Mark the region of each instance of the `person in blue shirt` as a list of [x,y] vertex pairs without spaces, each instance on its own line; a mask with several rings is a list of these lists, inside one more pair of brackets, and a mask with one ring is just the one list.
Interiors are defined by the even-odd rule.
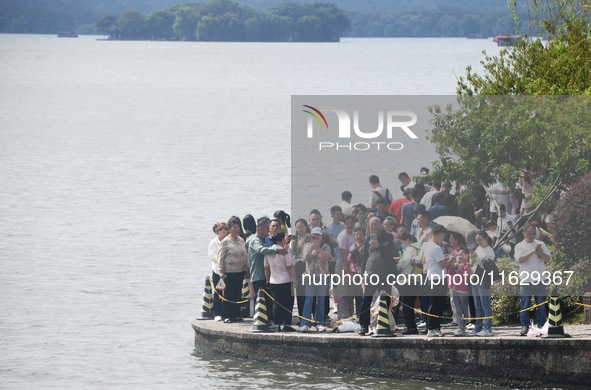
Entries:
[[437,218],[441,216],[444,216],[449,215],[448,210],[448,208],[442,204],[444,196],[441,192],[436,194],[435,194],[432,199],[433,204],[429,209],[429,214],[431,218],[432,221]]

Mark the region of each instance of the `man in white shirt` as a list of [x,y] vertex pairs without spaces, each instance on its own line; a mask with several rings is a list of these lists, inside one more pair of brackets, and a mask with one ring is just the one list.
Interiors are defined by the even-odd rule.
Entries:
[[346,191],[342,192],[341,196],[342,202],[338,205],[341,207],[343,215],[346,216],[352,215],[351,208],[352,210],[352,206],[351,202],[352,198],[352,193],[349,191]]
[[406,188],[410,188],[410,189],[415,187],[416,183],[412,181],[408,174],[406,172],[403,172],[399,173],[398,178],[401,184],[401,189],[403,192]]
[[424,285],[424,291],[429,294],[429,300],[427,321],[428,337],[442,337],[443,335],[440,329],[441,319],[443,312],[448,289],[444,281],[444,277],[446,270],[451,262],[456,260],[452,258],[449,260],[445,258],[442,249],[438,244],[443,241],[447,231],[443,226],[437,225],[432,231],[430,240],[422,245],[421,251],[425,268],[427,272],[428,283]]
[[388,188],[384,188],[380,185],[380,181],[378,175],[370,175],[369,182],[372,188],[369,198],[369,208],[376,209],[377,205],[377,200],[383,197],[387,198],[390,203],[393,199],[391,193]]
[[432,198],[435,194],[440,192],[441,190],[441,181],[435,179],[432,183],[431,190],[424,195],[423,196],[420,201],[420,204],[426,205],[425,206],[427,210],[432,206]]
[[429,212],[425,210],[418,213],[417,218],[417,228],[415,236],[417,240],[417,245],[420,247],[425,243],[432,239],[432,235],[431,220]]
[[[528,223],[523,230],[524,240],[519,243],[515,246],[515,259],[518,261],[520,269],[520,311],[520,320],[522,327],[520,334],[522,336],[526,336],[529,329],[529,311],[523,310],[531,306],[531,298],[534,297],[536,305],[546,300],[546,287],[542,282],[544,278],[543,273],[546,269],[546,265],[551,261],[551,255],[545,243],[535,239],[536,227]],[[540,329],[546,321],[546,309],[544,304],[537,308],[537,322]]]

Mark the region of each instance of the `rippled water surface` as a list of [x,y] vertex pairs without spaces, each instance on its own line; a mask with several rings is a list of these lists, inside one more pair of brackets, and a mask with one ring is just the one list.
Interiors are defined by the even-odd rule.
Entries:
[[194,353],[191,320],[200,309],[203,280],[210,270],[206,254],[213,222],[248,213],[258,216],[290,207],[290,95],[295,94],[454,94],[456,75],[462,75],[467,64],[477,65],[483,48],[494,54],[498,50],[490,41],[457,39],[348,39],[339,44],[268,44],[152,42],[108,42],[89,37],[58,39],[54,36],[0,35],[0,318],[0,388],[38,388],[317,388],[354,389],[359,387],[398,389],[450,388],[454,387],[350,376],[303,366],[282,366],[206,357]]

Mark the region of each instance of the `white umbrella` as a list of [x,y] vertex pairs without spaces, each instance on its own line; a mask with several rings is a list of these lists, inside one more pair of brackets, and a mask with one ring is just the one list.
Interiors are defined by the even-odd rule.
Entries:
[[443,226],[449,231],[455,232],[463,235],[468,242],[470,236],[479,231],[479,229],[469,221],[463,218],[455,216],[442,216],[437,218],[432,222]]

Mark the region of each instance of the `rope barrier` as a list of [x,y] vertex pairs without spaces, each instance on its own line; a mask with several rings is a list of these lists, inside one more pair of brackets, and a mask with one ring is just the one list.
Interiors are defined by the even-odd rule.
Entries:
[[[404,304],[401,300],[399,300],[399,304],[403,306],[411,309],[416,313],[434,318],[447,319],[453,319],[452,317],[440,316],[425,312],[419,309],[414,308],[409,305]],[[392,302],[394,300],[393,296],[387,293],[385,293],[386,295],[390,297]]]
[[[434,318],[445,319],[453,320],[453,317],[444,316],[440,316],[425,312],[405,304],[401,301],[399,301],[399,304],[405,307],[410,308],[416,312],[416,313]],[[530,311],[540,306],[547,304],[548,300],[540,303],[521,310],[517,312],[511,313],[508,315],[518,314],[526,311]],[[485,316],[483,317],[464,317],[464,320],[473,321],[480,320],[493,319],[495,316]],[[392,296],[386,293],[392,300],[393,298]]]
[[218,291],[213,284],[213,280],[210,278],[209,280],[212,287],[212,291],[216,294],[217,294],[220,299],[224,302],[235,303],[233,304],[238,304],[238,305],[246,303],[250,301],[250,299],[243,300],[241,301],[232,301],[227,299],[221,294]]
[[[540,306],[547,304],[550,301],[548,300],[545,301],[540,303],[532,306],[528,308],[524,309],[518,311],[518,313],[522,313],[523,312],[532,310]],[[513,314],[517,314],[515,313],[510,313]]]
[[352,316],[347,318],[341,319],[339,319],[335,321],[335,325],[337,326],[344,322],[351,321],[357,319],[357,316],[355,315]]
[[[453,320],[453,317],[445,316],[440,316],[425,312],[419,309],[407,305],[399,300],[399,304],[403,306],[411,309],[416,313],[434,318]],[[282,305],[271,295],[264,289],[261,290],[274,302],[283,309],[298,318],[313,323],[316,321],[294,313],[294,311],[288,309]],[[225,298],[215,287],[210,277],[209,281],[215,294],[217,294],[222,301],[237,304],[243,304],[249,302],[250,299],[239,301],[232,301]],[[513,315],[532,310],[548,303],[550,301],[546,300],[545,301],[520,310],[516,312],[510,313],[507,315]],[[469,321],[485,320],[494,318],[494,316],[485,316],[483,317],[465,317],[462,319]],[[354,320],[358,318],[355,314],[353,316],[343,319],[339,319],[334,322],[337,326],[344,322]],[[591,307],[591,305],[577,302],[574,304],[584,307]],[[392,301],[395,299],[391,294],[385,293]],[[371,307],[360,313],[361,314],[372,309]]]
[[293,310],[290,310],[286,308],[286,307],[282,305],[271,295],[265,290],[267,289],[261,289],[270,299],[283,309],[288,312],[293,316],[295,315],[297,317],[301,319],[303,319],[309,322],[313,323],[316,322],[312,319],[307,318],[298,314],[294,314]]
[[[296,314],[291,310],[287,309],[286,307],[282,305],[271,295],[264,289],[262,289],[265,294],[275,303],[286,311],[292,314],[292,316],[296,316],[297,318],[305,320],[312,323],[316,321],[315,320]],[[346,319],[343,319],[335,321],[335,324],[339,324],[346,321],[352,320],[357,318],[357,316],[353,316]],[[369,308],[364,311],[361,313],[365,313],[365,312],[370,310],[372,308]]]

